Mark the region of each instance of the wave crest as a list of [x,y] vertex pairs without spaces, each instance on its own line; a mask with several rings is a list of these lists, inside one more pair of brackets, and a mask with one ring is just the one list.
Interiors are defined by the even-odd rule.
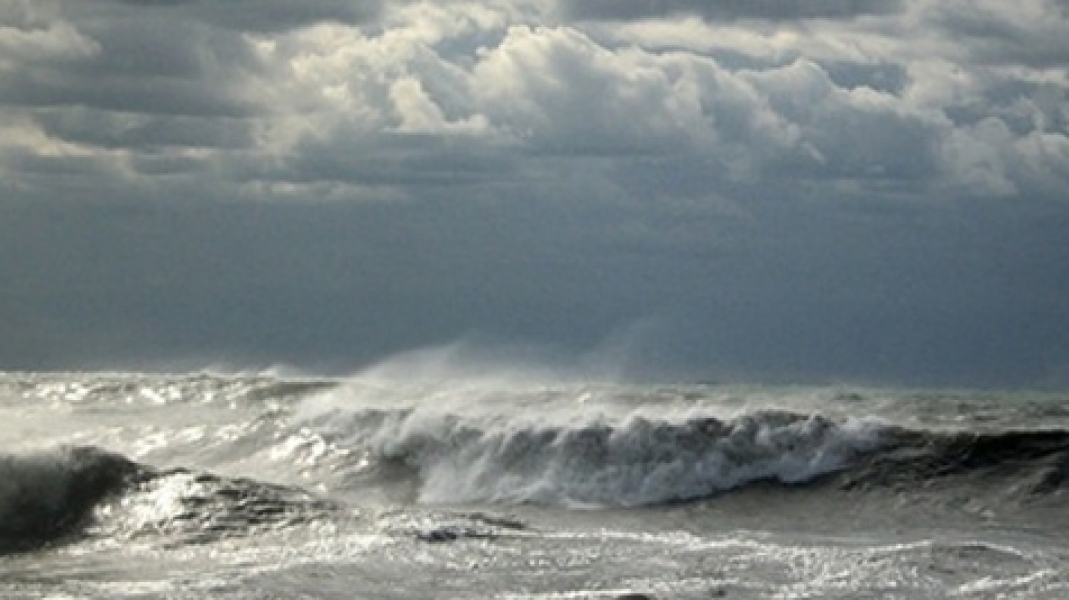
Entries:
[[361,446],[374,462],[407,465],[418,479],[418,499],[430,503],[488,502],[553,504],[571,506],[636,506],[702,498],[763,479],[798,484],[852,465],[859,457],[884,445],[887,428],[878,420],[832,420],[819,415],[804,415],[781,411],[760,411],[725,420],[702,416],[673,421],[635,415],[616,423],[597,421],[569,426],[543,426],[496,417],[475,418],[410,409],[393,411],[360,411],[348,420],[347,444]]

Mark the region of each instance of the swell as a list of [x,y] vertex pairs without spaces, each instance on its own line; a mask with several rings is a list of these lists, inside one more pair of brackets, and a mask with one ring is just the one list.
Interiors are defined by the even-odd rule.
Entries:
[[94,536],[129,540],[146,536],[180,544],[208,542],[225,537],[248,535],[257,531],[287,527],[335,514],[341,506],[294,486],[277,485],[244,478],[231,478],[185,469],[158,470],[115,453],[91,446],[70,446],[29,454],[0,455],[0,554],[28,551]]
[[62,447],[54,451],[0,456],[0,553],[29,549],[75,534],[85,526],[97,505],[109,497],[122,491],[144,473],[143,468],[123,456],[93,447]]
[[[1015,430],[984,432],[938,432],[903,428],[881,422],[840,420],[781,411],[761,411],[725,420],[701,416],[676,422],[636,417],[620,423],[548,427],[477,426],[456,417],[418,425],[411,410],[392,415],[376,414],[376,436],[366,438],[365,477],[354,471],[353,485],[368,487],[387,485],[377,475],[408,478],[419,490],[419,500],[432,503],[530,503],[563,506],[651,506],[720,497],[753,488],[790,490],[820,499],[830,493],[919,494],[976,497],[992,491],[1024,501],[1061,497],[1069,483],[1069,430]],[[340,502],[299,488],[182,469],[158,470],[96,447],[64,447],[34,454],[0,456],[0,553],[20,552],[91,536],[180,544],[203,543],[324,520],[334,522],[357,514]],[[502,524],[472,518],[442,529],[440,523],[403,525],[430,542],[498,534]]]
[[[70,446],[29,454],[0,456],[0,555],[31,552],[60,545],[98,539],[110,544],[145,544],[154,549],[199,545],[272,533],[286,536],[293,532],[335,531],[338,525],[357,522],[366,515],[345,503],[290,485],[283,485],[242,477],[231,477],[183,468],[161,470],[135,462],[119,454],[90,446]],[[519,533],[527,527],[517,519],[479,512],[432,513],[389,510],[375,515],[374,530],[428,542],[447,542],[462,539],[490,539]],[[319,530],[314,524],[330,524]]]
[[894,435],[892,444],[853,465],[840,479],[840,484],[847,489],[912,488],[939,483],[1003,488],[1027,499],[1054,495],[1063,489],[1069,481],[1069,430],[1012,430],[988,432],[934,432],[899,429]]
[[185,468],[151,472],[125,491],[121,503],[94,527],[93,534],[125,539],[145,538],[170,545],[210,543],[224,538],[242,537],[274,530],[280,530],[338,516],[344,512],[342,505],[296,486],[280,485],[242,477],[224,477],[213,473],[194,471]]

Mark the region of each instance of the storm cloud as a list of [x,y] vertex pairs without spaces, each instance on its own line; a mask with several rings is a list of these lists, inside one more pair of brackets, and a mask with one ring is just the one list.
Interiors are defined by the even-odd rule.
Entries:
[[560,0],[560,9],[569,17],[588,20],[629,20],[661,18],[683,15],[696,15],[709,20],[762,19],[778,21],[813,18],[856,18],[861,16],[893,14],[901,10],[902,0],[822,0],[811,2],[795,2],[787,0],[604,0]]
[[352,369],[395,352],[462,339],[537,346],[574,359],[627,337],[620,369],[636,376],[817,381],[833,379],[965,385],[1065,385],[1069,374],[1069,216],[1069,22],[1065,2],[1030,0],[1010,6],[1000,2],[585,2],[526,0],[479,2],[54,1],[0,0],[0,209],[2,368],[145,368],[170,365],[291,363],[310,368]]

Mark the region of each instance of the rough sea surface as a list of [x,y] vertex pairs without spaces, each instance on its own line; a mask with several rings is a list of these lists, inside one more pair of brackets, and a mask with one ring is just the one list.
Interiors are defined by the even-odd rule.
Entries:
[[432,379],[370,374],[332,380],[273,375],[16,374],[0,374],[0,594],[1,598],[292,598],[383,599],[1044,598],[1069,598],[1069,398],[1066,394],[704,385],[629,385],[501,376]]

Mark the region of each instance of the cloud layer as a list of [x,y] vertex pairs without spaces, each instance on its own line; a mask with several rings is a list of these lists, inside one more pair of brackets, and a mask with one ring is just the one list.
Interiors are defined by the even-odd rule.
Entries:
[[[0,0],[0,188],[8,249],[18,258],[2,268],[25,289],[0,307],[23,322],[18,344],[0,355],[5,364],[47,364],[25,348],[59,362],[157,345],[159,357],[199,353],[288,360],[305,353],[344,362],[480,331],[578,348],[644,319],[667,323],[648,345],[681,371],[742,372],[745,376],[906,378],[928,367],[927,380],[966,380],[1018,355],[999,381],[1057,380],[1069,361],[1069,349],[1043,331],[1069,323],[1065,245],[1058,230],[1069,221],[1069,6],[1059,1],[752,2],[509,0],[470,2],[86,1]],[[99,301],[110,325],[89,326],[59,299],[72,278]],[[272,311],[306,313],[305,301],[323,303],[323,312],[283,327]],[[1008,334],[1009,349],[977,357],[975,348]],[[142,297],[122,274],[160,281]],[[216,333],[182,330],[200,311]],[[942,371],[920,357],[939,351],[950,357]],[[151,311],[162,297],[185,299],[173,310]],[[241,303],[263,305],[264,315],[242,314]],[[243,269],[269,283],[241,282]],[[70,261],[96,274],[66,273]]]

